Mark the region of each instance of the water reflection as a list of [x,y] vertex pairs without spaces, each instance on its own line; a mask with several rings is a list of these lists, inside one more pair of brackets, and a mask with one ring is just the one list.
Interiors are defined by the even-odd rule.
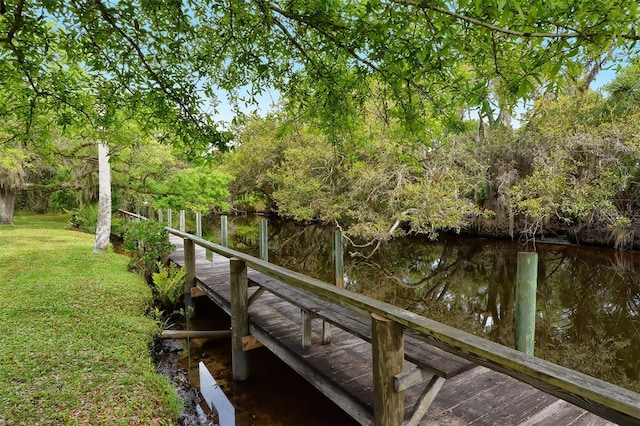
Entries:
[[[360,255],[350,256],[356,249],[346,246],[344,263],[345,283],[346,288],[395,305],[510,347],[514,347],[515,288],[517,267],[517,252],[524,248],[516,243],[445,235],[437,243],[418,238],[396,239],[383,246],[369,258]],[[535,355],[639,392],[640,352],[636,351],[640,344],[640,260],[636,252],[619,253],[612,250],[545,244],[539,244],[537,248],[539,255]],[[329,282],[333,281],[331,249],[331,228],[314,225],[304,226],[282,221],[272,221],[269,226],[269,261]],[[258,222],[254,217],[229,218],[229,246],[257,256],[258,252]],[[219,221],[214,221],[213,234],[219,234]],[[218,241],[218,235],[211,235],[212,241]]]

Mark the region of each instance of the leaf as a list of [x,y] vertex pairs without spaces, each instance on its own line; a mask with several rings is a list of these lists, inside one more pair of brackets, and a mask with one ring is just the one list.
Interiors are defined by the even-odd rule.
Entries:
[[558,61],[557,61],[550,71],[549,77],[552,79],[556,78],[555,77],[558,73],[562,66],[562,62]]

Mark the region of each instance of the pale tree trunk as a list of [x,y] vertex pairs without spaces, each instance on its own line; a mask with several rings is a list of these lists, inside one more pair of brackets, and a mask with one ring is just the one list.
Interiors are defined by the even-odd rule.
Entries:
[[109,154],[108,147],[105,143],[99,142],[98,147],[99,171],[99,200],[97,224],[96,235],[94,247],[94,253],[102,253],[106,252],[110,238],[111,228],[111,171],[109,161]]
[[16,192],[15,190],[0,186],[0,225],[5,224],[13,224],[14,211]]

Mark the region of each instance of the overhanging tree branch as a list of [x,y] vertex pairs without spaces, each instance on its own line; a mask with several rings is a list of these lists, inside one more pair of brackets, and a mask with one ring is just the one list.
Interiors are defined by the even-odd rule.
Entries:
[[126,32],[118,25],[107,8],[101,0],[92,0],[102,17],[113,30],[118,34],[134,49],[141,64],[148,74],[153,82],[157,84],[160,89],[169,99],[177,104],[182,112],[198,129],[203,130],[203,125],[201,121],[193,112],[191,107],[185,103],[183,99],[169,86],[155,69],[151,65],[140,45]]
[[[589,34],[578,31],[549,33],[551,32],[520,31],[502,27],[440,7],[430,4],[425,1],[405,0],[389,0],[393,3],[405,6],[413,6],[422,9],[430,10],[434,12],[449,16],[457,20],[466,22],[476,26],[485,28],[495,32],[517,37],[528,38],[570,39],[589,39]],[[625,34],[619,34],[621,38],[634,41],[640,41],[640,35],[627,33]]]

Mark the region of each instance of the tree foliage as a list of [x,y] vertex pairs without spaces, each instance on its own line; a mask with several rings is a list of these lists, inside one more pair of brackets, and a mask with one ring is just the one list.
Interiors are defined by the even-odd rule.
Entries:
[[466,223],[468,217],[478,213],[471,200],[472,191],[458,189],[470,183],[463,174],[457,172],[458,165],[441,162],[434,151],[404,144],[397,126],[386,126],[381,118],[372,111],[363,121],[365,130],[350,134],[350,138],[337,145],[330,142],[329,138],[311,126],[274,117],[264,119],[254,118],[238,135],[239,148],[224,158],[225,167],[235,178],[230,187],[233,203],[259,199],[282,216],[305,221],[318,219],[322,221],[348,225],[350,235],[385,240],[402,231],[399,224],[407,224],[409,230],[435,236],[439,230],[447,229],[458,230]]
[[[239,133],[237,150],[225,158],[226,169],[236,177],[230,187],[233,202],[259,199],[279,214],[299,220],[317,220],[340,223],[350,235],[385,240],[402,231],[436,236],[440,231],[470,231],[493,235],[523,236],[525,240],[551,234],[563,233],[582,240],[628,248],[634,245],[637,212],[640,208],[638,188],[640,151],[638,144],[640,108],[620,95],[607,97],[590,91],[577,90],[559,97],[548,95],[539,98],[519,129],[493,128],[483,137],[472,130],[458,132],[439,131],[436,121],[421,143],[413,143],[399,120],[390,120],[373,102],[369,103],[364,115],[351,121],[357,124],[340,143],[332,143],[329,136],[287,114],[250,121]],[[609,87],[619,87],[620,79],[628,82],[628,72],[624,72]],[[471,122],[468,127],[474,128],[478,122]],[[622,114],[619,105],[627,105]]]
[[[175,123],[177,137],[185,143],[187,152],[226,144],[228,135],[218,131],[205,109],[219,105],[220,88],[227,91],[233,104],[250,101],[268,86],[281,91],[294,103],[320,114],[325,125],[347,125],[350,117],[356,116],[372,93],[372,81],[383,85],[387,98],[395,101],[388,112],[418,126],[425,108],[456,123],[462,108],[479,105],[487,116],[495,106],[512,108],[517,100],[535,93],[541,87],[549,91],[584,74],[584,65],[611,55],[623,55],[635,52],[638,35],[638,4],[629,0],[590,2],[457,1],[373,0],[348,3],[340,0],[300,1],[255,0],[248,3],[233,0],[167,3],[141,1],[69,0],[54,2],[38,0],[20,0],[6,4],[0,19],[0,52],[3,79],[22,85],[28,101],[60,107],[60,115],[90,114],[81,100],[88,89],[103,105],[128,107],[132,112],[144,105],[150,112],[149,123]],[[85,71],[91,78],[89,82],[81,76]]]
[[[560,88],[578,85],[606,62],[637,55],[639,6],[631,0],[562,2],[556,1],[470,1],[370,0],[359,2],[332,0],[282,2],[278,0],[174,2],[83,0],[18,0],[5,6],[0,18],[0,72],[3,95],[12,100],[0,107],[0,115],[10,127],[2,144],[11,148],[52,147],[39,122],[118,133],[125,118],[135,120],[143,133],[174,144],[190,160],[228,148],[231,134],[220,130],[207,112],[217,109],[225,95],[234,107],[252,103],[263,90],[274,87],[284,95],[286,112],[314,130],[285,130],[286,149],[264,148],[275,167],[256,176],[267,203],[276,203],[283,213],[300,219],[313,217],[363,224],[362,234],[391,235],[402,222],[418,232],[434,233],[439,229],[460,229],[487,207],[480,201],[488,199],[497,218],[511,218],[519,212],[540,224],[554,214],[565,220],[583,220],[587,207],[573,211],[555,203],[573,193],[563,190],[555,174],[545,175],[545,165],[553,163],[565,177],[565,187],[577,178],[587,200],[610,192],[620,184],[608,183],[595,192],[581,162],[573,153],[546,156],[543,148],[493,160],[454,156],[486,148],[457,142],[451,136],[465,131],[464,113],[474,109],[495,133],[508,119],[518,101],[557,93]],[[177,174],[169,184],[186,189],[203,180],[202,170]],[[537,138],[518,134],[503,141],[518,144],[513,153]],[[538,195],[526,185],[536,180],[549,187],[545,194]],[[109,144],[112,154],[127,143],[113,137]],[[169,206],[171,191],[155,183]],[[225,184],[220,175],[203,184],[207,186]],[[237,187],[247,180],[238,172]],[[534,160],[512,163],[542,153]]]

